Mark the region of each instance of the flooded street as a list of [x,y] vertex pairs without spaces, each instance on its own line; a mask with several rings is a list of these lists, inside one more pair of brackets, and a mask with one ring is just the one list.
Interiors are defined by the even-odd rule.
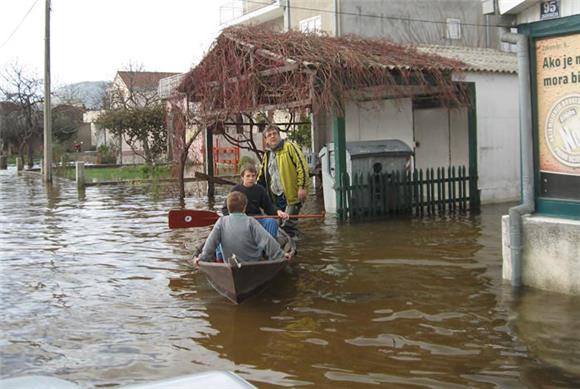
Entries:
[[[302,219],[297,261],[269,290],[237,307],[218,295],[191,265],[191,251],[209,232],[209,228],[168,230],[167,211],[178,204],[174,197],[141,186],[91,187],[79,194],[74,184],[56,181],[50,189],[44,186],[40,176],[16,175],[14,169],[0,172],[0,285],[2,318],[0,322],[1,378],[32,374],[53,376],[89,387],[113,387],[217,369],[234,371],[258,387],[361,387],[494,388],[561,388],[580,387],[580,298],[531,290],[515,294],[501,279],[501,215],[507,212],[508,205],[484,206],[480,215],[455,215],[447,218],[409,219],[340,225],[330,216],[324,222]],[[207,199],[189,197],[187,208],[208,209]],[[306,206],[307,214],[321,211],[313,197]],[[215,200],[221,208],[222,195]]]

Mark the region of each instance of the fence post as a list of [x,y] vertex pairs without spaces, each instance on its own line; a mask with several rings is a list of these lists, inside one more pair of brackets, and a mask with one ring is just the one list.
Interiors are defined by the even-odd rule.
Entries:
[[480,201],[479,190],[477,187],[477,169],[471,165],[469,168],[469,195],[470,209],[478,209],[480,205]]
[[7,156],[2,155],[1,157],[0,155],[0,170],[6,170],[7,168]]
[[86,185],[85,184],[84,161],[76,161],[76,178],[77,186],[78,188],[82,188]]
[[437,172],[437,176],[436,180],[437,184],[437,210],[439,214],[442,214],[442,181],[443,183],[441,176],[441,167],[438,167],[436,171]]
[[422,216],[424,212],[424,191],[423,182],[424,184],[423,175],[423,170],[419,168],[419,194],[418,198],[419,214]]

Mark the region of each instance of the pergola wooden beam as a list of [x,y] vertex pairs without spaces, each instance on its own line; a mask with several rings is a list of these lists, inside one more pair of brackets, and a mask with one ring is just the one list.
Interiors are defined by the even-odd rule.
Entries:
[[381,86],[369,87],[363,89],[351,90],[345,92],[345,97],[359,101],[367,101],[376,99],[397,98],[410,97],[418,95],[426,95],[437,94],[441,89],[435,86],[411,85],[401,85],[395,92],[392,87],[387,87],[383,85],[379,85]]

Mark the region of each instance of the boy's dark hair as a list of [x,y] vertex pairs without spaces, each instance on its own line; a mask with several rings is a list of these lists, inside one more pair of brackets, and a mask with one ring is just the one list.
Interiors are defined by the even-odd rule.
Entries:
[[248,201],[246,195],[243,193],[238,191],[234,191],[229,193],[226,200],[228,211],[230,213],[236,213],[245,212],[246,206]]
[[255,165],[251,163],[247,163],[243,165],[240,171],[240,175],[243,177],[244,176],[246,171],[253,172],[251,173],[257,174],[257,169]]

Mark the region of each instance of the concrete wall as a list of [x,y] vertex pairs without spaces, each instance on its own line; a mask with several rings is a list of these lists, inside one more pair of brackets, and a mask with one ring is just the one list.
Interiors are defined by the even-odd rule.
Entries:
[[265,29],[270,29],[273,31],[279,32],[283,32],[284,30],[284,19],[283,17],[279,17],[270,21],[262,23]]
[[[523,217],[522,280],[523,285],[545,290],[574,295],[580,295],[580,246],[580,221],[567,219],[545,217],[533,215]],[[502,232],[503,276],[504,280],[511,280],[512,274],[512,268],[509,231],[509,217],[505,215],[502,219]]]
[[346,141],[376,140],[385,139],[400,139],[412,148],[413,142],[413,126],[412,101],[409,97],[404,99],[378,100],[365,102],[347,101],[345,105],[345,113]]
[[[497,29],[492,27],[486,27],[486,22],[490,20],[482,14],[481,0],[439,0],[435,1],[415,0],[342,0],[340,4],[341,15],[339,20],[341,35],[354,34],[371,37],[383,37],[397,42],[406,43],[450,45],[499,48],[499,42]],[[461,19],[461,39],[447,39],[446,18]],[[444,23],[427,23],[420,21],[413,21],[408,19],[435,21],[440,21]],[[372,15],[376,17],[369,17],[364,15]]]
[[520,196],[520,166],[518,88],[517,74],[485,73],[469,73],[465,75],[465,81],[476,83],[477,135],[479,183],[482,203],[492,203],[506,201],[517,201]]

